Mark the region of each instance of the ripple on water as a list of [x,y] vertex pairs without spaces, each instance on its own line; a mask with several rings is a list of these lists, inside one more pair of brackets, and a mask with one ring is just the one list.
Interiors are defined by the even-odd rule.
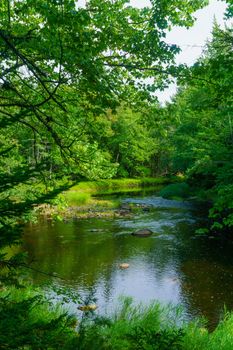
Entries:
[[193,203],[189,201],[182,201],[165,199],[161,197],[155,196],[149,196],[151,197],[142,198],[138,197],[125,199],[123,202],[139,204],[144,205],[148,205],[152,207],[160,208],[164,209],[168,208],[170,209],[172,208],[187,209],[191,210],[196,208],[195,207]]
[[[91,295],[97,298],[98,312],[104,312],[106,308],[115,308],[118,302],[118,297],[122,294],[133,297],[136,302],[141,301],[147,303],[156,300],[164,303],[183,304],[187,314],[192,316],[204,314],[208,318],[216,321],[216,316],[225,303],[229,309],[233,308],[232,294],[233,286],[232,280],[233,266],[232,246],[206,237],[194,236],[195,222],[199,220],[192,203],[185,201],[168,200],[155,196],[144,197],[126,198],[124,202],[150,206],[150,210],[146,212],[140,210],[131,218],[126,217],[122,218],[110,219],[94,218],[66,223],[41,223],[37,225],[28,225],[25,229],[25,240],[24,247],[29,253],[29,259],[34,261],[34,268],[49,273],[54,272],[65,280],[50,278],[33,271],[30,272],[35,283],[43,285],[45,281],[52,286],[54,282],[68,290],[80,293],[83,300]],[[147,238],[133,237],[130,233],[143,228],[151,229],[155,234]],[[127,269],[118,269],[121,263],[130,264]],[[69,305],[77,313],[77,306],[70,301]]]

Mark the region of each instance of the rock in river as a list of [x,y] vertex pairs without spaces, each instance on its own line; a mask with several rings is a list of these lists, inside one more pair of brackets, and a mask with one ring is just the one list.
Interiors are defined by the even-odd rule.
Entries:
[[139,230],[138,230],[132,233],[133,236],[143,237],[147,237],[153,234],[153,232],[149,229],[141,229]]
[[97,309],[97,305],[95,304],[92,304],[88,305],[78,306],[78,309],[82,311],[93,311]]
[[129,264],[127,263],[122,263],[118,266],[122,269],[127,269],[129,266]]

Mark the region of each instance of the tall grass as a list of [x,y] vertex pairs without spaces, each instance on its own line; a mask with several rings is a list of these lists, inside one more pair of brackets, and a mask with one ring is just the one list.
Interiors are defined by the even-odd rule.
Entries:
[[17,289],[12,287],[9,289],[0,291],[0,349],[27,349],[38,350],[42,349],[81,350],[233,350],[233,314],[226,312],[224,320],[220,322],[217,328],[211,333],[199,322],[185,323],[180,308],[169,306],[164,306],[154,303],[149,306],[134,305],[131,298],[122,298],[118,309],[110,316],[100,316],[92,312],[85,312],[78,322],[73,316],[69,316],[60,306],[54,306],[45,299],[40,292],[29,288]]
[[100,349],[109,350],[135,350],[139,349],[152,350],[182,350],[182,339],[184,335],[184,331],[180,327],[176,326],[176,319],[178,315],[177,310],[169,307],[162,307],[158,304],[153,304],[147,307],[141,305],[133,306],[131,297],[122,299],[120,307],[115,314],[108,318],[104,317],[98,317],[84,319],[81,330],[78,347],[79,350],[89,349],[94,350]]
[[117,311],[111,317],[102,317],[98,316],[94,317],[84,317],[80,325],[77,350],[84,350],[88,349],[93,350],[233,350],[233,313],[226,313],[224,318],[213,332],[209,332],[203,325],[203,321],[185,322],[180,308],[169,306],[162,306],[156,302],[148,306],[139,305],[135,306],[132,302],[132,298],[123,298]]
[[183,340],[183,349],[188,350],[233,350],[233,313],[226,312],[223,320],[219,324],[215,330],[211,333],[205,329],[197,326],[187,326],[187,330],[185,336]]

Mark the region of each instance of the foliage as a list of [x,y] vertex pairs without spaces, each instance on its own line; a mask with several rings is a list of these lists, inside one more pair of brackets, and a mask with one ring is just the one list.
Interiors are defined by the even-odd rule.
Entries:
[[160,195],[165,198],[169,199],[186,198],[190,196],[192,192],[188,184],[186,183],[179,183],[175,184],[171,184],[166,186],[160,191]]
[[151,175],[149,167],[150,159],[157,153],[156,140],[152,136],[149,128],[145,124],[144,120],[146,116],[142,113],[137,113],[123,106],[117,110],[117,114],[113,117],[109,116],[112,120],[112,137],[109,139],[108,146],[114,160],[119,163],[119,167],[117,171],[117,176],[119,177],[140,176]]
[[192,67],[188,76],[181,86],[179,92],[166,110],[174,121],[174,127],[170,134],[173,148],[170,154],[173,171],[185,172],[188,177],[188,183],[196,187],[196,193],[204,188],[206,197],[211,198],[212,204],[209,214],[212,231],[217,232],[222,230],[229,231],[233,223],[232,205],[233,201],[232,190],[233,171],[232,154],[233,131],[232,126],[232,98],[233,94],[232,85],[232,28],[220,29],[215,22],[213,30],[213,38],[207,45],[202,58]]
[[[16,227],[24,213],[29,213],[34,204],[46,202],[63,189],[70,186],[73,180],[84,178],[92,179],[113,177],[117,171],[117,145],[126,135],[126,129],[130,126],[129,115],[137,121],[138,113],[134,117],[130,111],[121,110],[120,115],[110,126],[117,136],[107,145],[97,136],[102,124],[108,128],[107,113],[111,108],[112,113],[123,103],[134,106],[135,111],[156,103],[156,99],[151,95],[151,91],[166,84],[170,75],[176,75],[173,59],[179,48],[174,45],[167,45],[163,39],[172,25],[191,26],[193,22],[193,12],[206,4],[198,0],[187,3],[168,1],[165,7],[163,2],[152,2],[152,7],[138,9],[130,6],[127,0],[89,0],[83,8],[71,0],[63,1],[29,0],[17,1],[3,0],[0,5],[0,126],[2,130],[0,138],[0,177],[1,181],[0,203],[1,219],[0,223],[1,237],[6,237],[14,241],[16,237]],[[133,175],[145,173],[144,162],[147,162],[154,149],[146,140],[151,140],[140,116],[140,120],[133,129],[137,134],[141,145],[137,145],[132,134],[120,144],[122,161],[119,167],[119,174],[133,173],[134,159],[137,163],[135,167],[136,171]],[[144,79],[149,77],[153,80],[151,84],[145,84]]]
[[[226,170],[232,173],[232,128],[231,124],[232,82],[231,56],[232,31],[216,29],[214,39],[204,59],[191,71],[191,78],[202,81],[196,88],[190,84],[177,98],[171,110],[175,111],[167,129],[168,113],[160,108],[153,93],[158,88],[163,89],[172,78],[180,75],[182,67],[175,67],[174,58],[179,49],[176,45],[168,45],[164,39],[167,32],[175,25],[189,27],[194,23],[193,12],[206,5],[207,1],[196,0],[192,1],[151,1],[152,6],[140,9],[132,7],[127,0],[89,0],[83,7],[73,0],[58,1],[36,0],[11,1],[5,0],[0,3],[0,183],[0,248],[20,241],[23,220],[29,216],[34,206],[43,203],[50,203],[52,199],[81,179],[107,179],[117,176],[142,176],[159,173],[167,173],[175,163],[174,170],[189,171],[190,177],[211,178],[206,187],[215,187],[218,197],[211,215],[220,215],[219,225],[231,225],[231,196],[223,195],[231,184],[223,175]],[[66,348],[66,342],[71,324],[67,316],[45,319],[32,312],[45,305],[39,296],[13,302],[8,295],[0,297],[1,314],[6,323],[8,334],[6,339],[1,316],[1,346],[8,348]],[[150,328],[145,328],[138,318],[130,325],[121,320],[117,321],[111,336],[106,327],[101,328],[112,341],[129,343],[133,335],[140,337],[145,333],[154,346],[165,346],[165,340],[169,342],[170,349],[177,347],[183,332],[169,328],[155,337],[159,330],[151,321],[154,311],[141,319]],[[0,253],[2,284],[11,283],[18,285],[17,266],[25,266],[24,260],[18,256],[7,259],[6,254]],[[114,329],[118,335],[122,332],[124,338],[114,337]],[[229,0],[228,15],[231,16],[231,4]],[[141,347],[148,348],[147,339]],[[129,334],[122,329],[127,325]],[[169,142],[170,132],[174,143]],[[88,195],[79,199],[85,201]],[[225,204],[229,205],[225,213]],[[78,348],[74,344],[69,348]],[[210,85],[203,81],[211,81]]]
[[133,306],[131,298],[124,298],[121,303],[121,307],[114,315],[106,317],[96,316],[92,313],[88,312],[83,318],[79,326],[79,336],[77,346],[78,350],[90,349],[117,350],[131,350],[135,349],[140,350],[171,350],[229,350],[232,348],[233,334],[232,328],[233,317],[232,313],[226,312],[224,318],[212,332],[205,328],[200,321],[190,322],[186,322],[182,321],[182,314],[179,309],[172,307],[163,307],[158,304],[152,304],[146,307],[141,305]]
[[182,313],[179,308],[169,306],[165,307],[155,303],[148,306],[134,305],[131,298],[122,298],[120,306],[113,315],[105,316],[96,315],[93,311],[84,312],[79,323],[74,316],[69,316],[61,307],[55,306],[43,297],[40,291],[36,291],[29,288],[21,290],[11,288],[10,292],[1,290],[0,307],[1,311],[0,322],[0,333],[1,349],[62,349],[93,350],[97,349],[106,350],[153,350],[157,349],[172,350],[231,350],[233,340],[233,315],[227,311],[216,329],[210,332],[199,322],[188,323],[182,320]]
[[74,329],[76,322],[74,317],[70,316],[59,307],[53,308],[39,292],[33,291],[29,288],[21,290],[11,288],[8,292],[1,291],[0,304],[0,341],[2,349],[58,349],[73,349],[77,340],[77,335]]

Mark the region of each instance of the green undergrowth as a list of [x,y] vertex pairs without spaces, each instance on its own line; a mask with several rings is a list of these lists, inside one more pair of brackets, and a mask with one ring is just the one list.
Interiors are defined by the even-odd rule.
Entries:
[[148,306],[138,305],[134,305],[131,298],[123,298],[117,311],[111,316],[105,317],[87,313],[83,318],[78,328],[79,336],[77,350],[84,350],[88,349],[93,350],[232,350],[233,338],[233,315],[226,313],[224,319],[213,332],[209,332],[204,326],[204,322],[198,321],[189,322],[185,321],[182,315],[182,310],[178,307],[169,305],[163,306],[157,303],[153,303]]
[[133,192],[139,191],[144,188],[152,188],[156,186],[165,184],[174,181],[178,181],[177,177],[168,178],[164,177],[160,177],[156,178],[152,178],[130,179],[116,179],[100,180],[92,182],[81,182],[71,188],[62,195],[68,205],[81,205],[94,204],[98,199],[93,200],[93,197],[104,194],[111,194]]
[[19,289],[11,287],[6,289],[1,289],[0,296],[0,349],[31,349],[35,350],[46,349],[61,349],[68,350],[75,349],[78,335],[75,330],[77,320],[66,312],[59,306],[54,306],[38,291],[29,287],[24,287]]
[[163,306],[154,302],[150,306],[134,305],[131,298],[122,298],[118,308],[112,315],[102,316],[95,311],[89,311],[75,317],[68,314],[61,306],[57,306],[43,296],[39,290],[35,291],[31,288],[17,289],[12,287],[0,290],[0,349],[24,349],[33,350],[48,349],[104,350],[232,350],[233,338],[233,314],[227,312],[224,318],[213,332],[209,332],[200,321],[188,322],[184,320],[181,309],[175,306]]
[[185,199],[189,197],[194,194],[193,190],[188,184],[184,182],[179,182],[181,183],[177,183],[169,184],[162,189],[159,194],[163,197],[167,199]]
[[71,191],[82,192],[82,193],[101,194],[116,193],[120,192],[129,191],[132,189],[141,189],[141,188],[154,185],[154,186],[171,182],[175,180],[175,178],[157,177],[159,178],[150,178],[128,179],[114,179],[100,180],[92,182],[81,182],[71,188],[68,192]]
[[102,317],[98,316],[91,319],[87,317],[82,324],[81,332],[81,336],[79,340],[79,350],[89,349],[96,350],[130,350],[143,349],[148,350],[156,349],[163,350],[167,349],[174,350],[182,349],[182,340],[185,333],[181,327],[175,326],[179,315],[179,310],[168,307],[162,307],[156,303],[146,307],[141,305],[134,306],[131,298],[123,298],[117,311],[110,317]]
[[117,312],[112,317],[102,317],[98,316],[91,318],[87,316],[83,321],[79,330],[80,334],[77,349],[82,350],[90,349],[91,350],[232,350],[233,338],[233,315],[226,312],[224,320],[220,322],[216,329],[212,333],[205,328],[202,321],[185,322],[182,316],[182,312],[178,307],[166,306],[162,306],[157,303],[146,306],[140,305],[134,306],[130,298],[124,298]]

